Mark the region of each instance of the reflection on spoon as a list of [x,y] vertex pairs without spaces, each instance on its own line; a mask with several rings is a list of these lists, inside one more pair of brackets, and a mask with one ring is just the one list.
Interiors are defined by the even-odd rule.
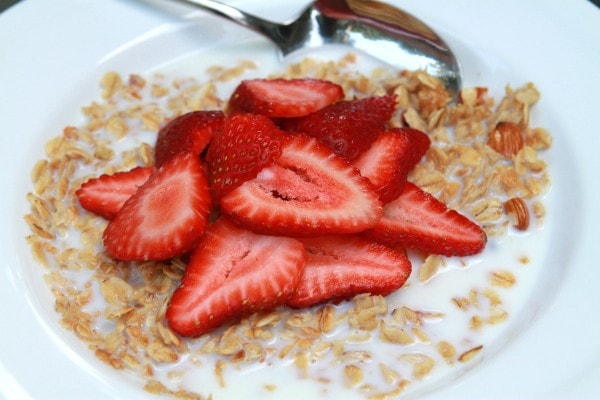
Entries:
[[346,45],[378,59],[396,68],[412,70],[422,69],[441,80],[451,95],[456,98],[461,86],[461,75],[458,60],[444,41],[426,24],[410,14],[388,4],[372,0],[317,0],[310,4],[292,21],[277,23],[260,18],[214,0],[176,0],[194,5],[235,22],[265,36],[277,46],[283,57],[300,50],[318,48],[325,45],[334,44]]

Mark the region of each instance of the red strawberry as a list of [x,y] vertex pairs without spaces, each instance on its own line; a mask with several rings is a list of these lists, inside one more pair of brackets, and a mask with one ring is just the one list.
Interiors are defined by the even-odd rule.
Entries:
[[294,295],[289,299],[287,304],[294,307],[306,307],[332,300],[333,301],[348,299],[360,293],[370,293],[376,295],[387,295],[401,287],[409,277],[411,270],[411,264],[404,250],[397,250],[358,236],[341,236],[332,236],[301,239],[307,253],[306,267]]
[[342,87],[330,81],[314,79],[256,79],[242,81],[229,99],[228,111],[232,113],[241,112],[246,112],[264,115],[271,118],[280,117],[298,117],[307,115],[343,98],[344,94]]
[[301,136],[291,136],[283,147],[281,155],[273,165],[265,168],[252,180],[247,182],[221,199],[221,210],[239,222],[260,233],[300,236],[358,232],[373,226],[381,215],[381,204],[370,183],[350,164],[343,158],[335,155],[330,148],[313,138]]
[[333,149],[335,153],[344,157],[349,160],[353,160],[370,146],[380,132],[386,128],[395,108],[395,98],[391,96],[383,96],[381,97],[371,97],[359,100],[341,101],[335,103],[309,115],[304,117],[285,119],[280,121],[282,128],[288,131],[302,133],[315,137],[323,142]]
[[206,228],[211,204],[207,179],[199,157],[195,152],[184,152],[174,156],[152,174],[148,180],[125,203],[114,219],[107,226],[103,235],[104,243],[107,253],[114,258],[124,260],[157,260],[166,259],[181,255],[193,248]]
[[246,181],[254,178],[260,170],[274,162],[281,155],[281,146],[285,136],[271,120],[264,116],[251,114],[236,114],[226,118],[218,132],[216,132],[210,145],[206,157],[209,169],[209,178],[211,190],[214,198],[218,200],[224,195],[230,192]]
[[96,178],[90,179],[81,185],[81,186],[75,193],[82,207],[87,210],[108,220],[112,220],[123,205],[149,177],[155,169],[151,167],[137,167],[131,170],[117,173],[111,175],[104,174]]
[[163,164],[174,155],[180,152],[187,151],[193,151],[200,154],[209,143],[215,130],[221,125],[224,119],[224,115],[222,111],[192,111],[175,118],[168,123],[159,130],[155,147],[155,164],[157,168]]
[[222,217],[210,226],[194,251],[184,273],[180,286],[174,293],[165,316],[172,330],[184,336],[198,336],[211,331],[227,322],[256,311],[270,309],[285,303],[294,291],[305,265],[305,253],[301,243],[291,238],[260,235],[240,227]]
[[420,160],[427,151],[431,143],[429,137],[424,132],[409,128],[394,128],[379,135],[370,148],[353,161],[353,165],[359,169],[362,175],[368,178],[374,186],[381,200],[385,204],[397,198],[402,192],[408,174]]
[[387,244],[418,249],[427,253],[451,256],[466,256],[481,252],[485,246],[487,237],[481,227],[463,215],[454,210],[450,209],[443,203],[411,182],[407,182],[401,195],[395,200],[384,206],[384,214],[374,227],[366,232],[369,237]]

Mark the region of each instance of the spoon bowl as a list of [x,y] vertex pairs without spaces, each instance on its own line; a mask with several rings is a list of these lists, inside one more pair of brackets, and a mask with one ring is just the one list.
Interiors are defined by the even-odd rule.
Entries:
[[301,50],[312,49],[331,44],[349,46],[399,69],[417,70],[421,69],[441,80],[452,97],[456,97],[461,87],[461,75],[459,63],[447,44],[425,23],[406,12],[383,2],[371,0],[317,0],[308,5],[296,18],[288,22],[278,23],[258,17],[214,0],[176,0],[191,4],[237,23],[266,37],[279,49],[282,57]]

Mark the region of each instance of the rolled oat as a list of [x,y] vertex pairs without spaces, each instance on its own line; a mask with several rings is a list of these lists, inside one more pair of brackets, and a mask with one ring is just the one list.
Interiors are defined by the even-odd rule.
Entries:
[[[221,83],[241,78],[245,72],[258,67],[248,60],[232,68],[214,67],[208,71],[210,78],[204,82],[189,78],[170,81],[164,75],[123,77],[116,72],[107,72],[100,82],[102,101],[92,102],[81,109],[87,121],[79,127],[68,126],[45,145],[46,156],[32,167],[33,192],[26,195],[31,208],[25,219],[32,233],[27,238],[35,260],[45,267],[47,282],[55,297],[55,307],[65,328],[74,332],[100,360],[117,369],[127,369],[146,379],[146,391],[179,398],[204,399],[208,396],[179,388],[173,389],[155,378],[157,367],[172,368],[170,376],[181,380],[182,372],[176,368],[183,358],[197,368],[211,367],[220,387],[227,387],[226,371],[246,365],[271,364],[274,359],[289,360],[306,378],[311,376],[312,366],[321,362],[341,366],[340,378],[370,399],[394,398],[402,394],[413,382],[426,379],[441,364],[467,363],[483,351],[483,345],[470,347],[431,335],[432,326],[447,317],[439,310],[419,310],[404,304],[392,303],[382,296],[359,295],[344,307],[330,304],[300,311],[282,308],[266,313],[258,313],[206,337],[193,340],[177,337],[163,319],[168,299],[181,278],[186,263],[179,259],[162,262],[124,263],[110,259],[102,252],[101,235],[105,222],[82,211],[73,194],[85,179],[103,172],[114,172],[153,163],[153,149],[142,133],[154,132],[173,117],[195,109],[223,109],[225,102],[216,89]],[[349,98],[389,93],[396,94],[398,107],[392,126],[411,126],[428,132],[433,144],[420,164],[411,172],[409,179],[446,202],[450,208],[460,209],[482,224],[489,236],[505,235],[510,219],[502,205],[517,197],[531,210],[531,218],[541,223],[547,214],[540,197],[551,184],[542,152],[551,146],[552,138],[546,129],[530,126],[531,110],[540,97],[533,83],[514,90],[508,86],[497,107],[485,87],[462,89],[459,103],[452,103],[440,82],[421,71],[395,73],[382,68],[366,75],[351,69],[358,58],[350,53],[337,62],[306,59],[285,69],[278,77],[313,77],[333,80],[343,86]],[[504,308],[500,291],[512,288],[518,282],[515,274],[507,269],[492,273],[486,288],[474,288],[448,299],[448,303],[467,315],[465,328],[476,332],[511,318]],[[360,346],[373,340],[396,348],[398,361],[408,365],[408,375],[403,375],[398,367],[374,361],[374,355]],[[424,256],[416,267],[419,285],[433,284],[446,262],[442,256]],[[495,136],[499,126],[518,126],[523,142],[499,152]],[[114,143],[136,136],[136,145],[118,152]],[[367,371],[378,368],[386,386],[378,388]],[[73,229],[81,238],[80,246],[64,240]],[[106,305],[98,310],[90,310],[91,300],[100,298]],[[280,384],[265,384],[263,389],[276,394]],[[81,287],[72,278],[78,274],[89,277]],[[330,382],[330,378],[316,376],[318,383]]]

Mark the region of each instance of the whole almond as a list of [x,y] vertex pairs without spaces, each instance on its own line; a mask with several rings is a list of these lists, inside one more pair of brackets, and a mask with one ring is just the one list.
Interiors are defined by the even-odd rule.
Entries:
[[524,138],[520,127],[516,123],[510,122],[499,122],[491,133],[488,140],[488,145],[496,151],[506,157],[511,157],[517,154],[524,146]]
[[522,230],[527,230],[529,226],[530,222],[530,216],[528,208],[526,202],[521,198],[516,197],[510,199],[504,203],[504,209],[506,214],[511,220],[513,224],[517,229]]

